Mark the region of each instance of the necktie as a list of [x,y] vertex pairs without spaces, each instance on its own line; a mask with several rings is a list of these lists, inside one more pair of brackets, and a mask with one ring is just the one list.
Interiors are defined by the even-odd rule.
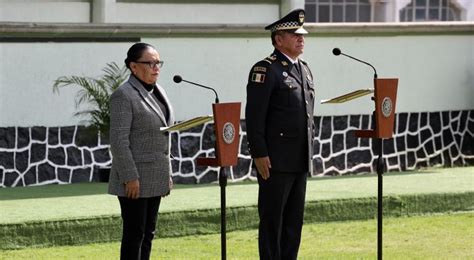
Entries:
[[296,69],[297,73],[301,76],[302,75],[301,70],[299,63],[300,62],[296,62],[293,64]]

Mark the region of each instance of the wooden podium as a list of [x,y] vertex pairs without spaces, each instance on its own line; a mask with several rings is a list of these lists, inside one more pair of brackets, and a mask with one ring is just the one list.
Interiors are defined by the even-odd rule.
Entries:
[[197,158],[197,164],[203,166],[225,167],[237,165],[237,159],[239,147],[240,113],[241,103],[219,103],[217,104],[213,104],[214,126],[216,140],[215,153],[216,157],[210,158]]
[[240,139],[240,115],[241,103],[213,103],[214,127],[216,140],[215,149],[215,157],[211,158],[196,158],[197,165],[206,166],[220,167],[219,174],[219,178],[221,206],[221,258],[226,259],[226,206],[226,197],[225,188],[227,184],[227,180],[226,167],[234,166],[237,165]]
[[375,104],[375,110],[373,113],[374,129],[364,130],[356,130],[355,135],[360,138],[373,138],[377,140],[378,146],[377,174],[378,176],[378,193],[377,200],[378,204],[377,217],[377,259],[382,260],[382,230],[383,208],[382,200],[383,194],[383,174],[384,170],[383,153],[383,139],[388,139],[392,138],[393,134],[395,114],[398,79],[394,78],[379,79],[375,77],[374,80],[374,89],[368,89],[358,90],[332,99],[320,101],[322,104],[329,103],[342,103],[374,92],[372,99]]
[[375,104],[374,118],[375,122],[375,129],[369,130],[357,130],[355,133],[357,137],[364,138],[369,138],[388,139],[392,138],[394,126],[396,99],[397,91],[398,79],[374,79],[374,95],[372,99],[374,100]]

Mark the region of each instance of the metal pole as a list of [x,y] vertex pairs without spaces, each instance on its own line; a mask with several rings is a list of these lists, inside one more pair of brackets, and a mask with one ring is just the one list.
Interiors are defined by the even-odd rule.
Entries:
[[382,237],[383,231],[382,233],[383,205],[383,173],[384,169],[383,156],[383,140],[382,138],[378,138],[379,144],[379,155],[377,163],[378,186],[378,197],[377,232],[377,258],[378,260],[382,260]]
[[221,167],[219,173],[219,180],[221,200],[221,259],[224,260],[226,259],[226,193],[227,177],[225,167]]

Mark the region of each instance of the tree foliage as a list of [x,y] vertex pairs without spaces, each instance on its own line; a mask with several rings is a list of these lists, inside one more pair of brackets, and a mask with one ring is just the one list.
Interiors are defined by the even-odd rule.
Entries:
[[107,63],[102,70],[104,74],[98,78],[79,76],[63,76],[58,78],[54,81],[53,90],[54,93],[59,93],[60,88],[73,86],[80,88],[75,97],[75,104],[76,110],[80,108],[82,104],[88,104],[87,109],[77,111],[74,115],[75,116],[88,116],[89,119],[84,122],[89,125],[97,132],[97,131],[106,136],[108,136],[110,125],[110,110],[109,106],[110,100],[110,95],[128,78],[129,74],[127,68],[124,66],[120,67],[114,62]]

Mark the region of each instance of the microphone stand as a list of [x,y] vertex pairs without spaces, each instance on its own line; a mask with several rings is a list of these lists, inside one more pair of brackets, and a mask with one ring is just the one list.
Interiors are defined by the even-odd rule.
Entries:
[[341,52],[342,51],[338,48],[334,48],[333,50],[333,54],[337,56],[340,55],[342,55],[350,58],[365,64],[371,67],[374,71],[374,79],[377,79],[377,73],[375,67],[374,67],[369,63],[361,60],[354,57]]
[[[376,140],[375,145],[378,145],[378,155],[376,171],[377,173],[377,235],[377,259],[382,260],[383,252],[382,254],[383,222],[383,176],[384,170],[383,147],[383,139],[377,137]],[[341,52],[340,48],[334,48],[332,52],[337,56],[341,54],[345,56],[370,66],[374,71],[374,88],[377,89],[377,73],[375,68],[369,63],[356,58]],[[376,127],[378,122],[375,122],[375,110],[372,115],[373,120]],[[375,101],[373,96],[371,99]]]
[[228,167],[221,166],[219,172],[219,179],[220,193],[221,215],[221,258],[222,260],[226,260],[226,193],[227,177],[226,168]]
[[190,84],[191,84],[202,87],[203,88],[205,88],[213,91],[215,95],[215,103],[218,104],[219,102],[218,94],[217,93],[213,88],[209,87],[196,83],[192,82],[182,79],[181,80]]
[[[219,183],[220,189],[221,223],[221,259],[226,260],[226,195],[227,177],[227,173],[226,168],[228,167],[221,166],[219,170]],[[182,81],[207,89],[209,89],[213,91],[215,95],[215,103],[219,105],[219,100],[217,92],[213,88],[209,87],[196,83],[182,79],[182,76],[176,75],[173,79],[175,83],[179,83]]]
[[[383,138],[376,138],[379,147],[378,151],[377,168],[376,166],[377,176],[378,189],[377,196],[377,259],[382,260],[382,256],[383,256],[382,252],[383,224],[383,176],[384,170],[383,147]],[[375,90],[377,87],[377,75],[375,72],[374,78]],[[374,110],[373,115],[375,121],[375,112]],[[376,121],[375,123],[376,127],[377,125]]]

